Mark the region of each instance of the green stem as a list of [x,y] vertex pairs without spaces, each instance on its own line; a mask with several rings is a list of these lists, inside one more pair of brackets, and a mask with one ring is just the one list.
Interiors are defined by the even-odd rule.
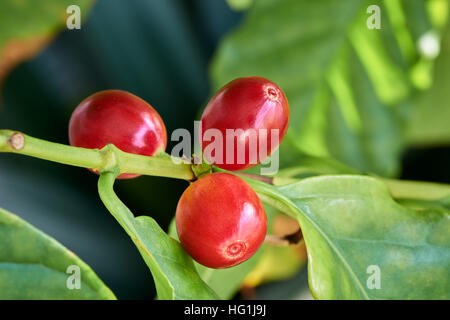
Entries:
[[105,206],[108,210],[119,223],[122,227],[127,233],[130,237],[134,238],[135,231],[132,223],[134,216],[128,208],[117,196],[114,191],[114,183],[117,176],[117,172],[107,172],[100,175],[98,183],[98,187],[99,195],[101,199]]
[[[32,137],[16,131],[6,130],[0,130],[0,152],[16,153],[64,164],[92,169],[101,172],[109,171],[115,168],[119,168],[119,174],[128,173],[175,178],[191,181],[196,178],[191,165],[180,162],[175,163],[170,155],[163,153],[150,157],[123,152],[111,144],[100,150],[80,148],[46,141]],[[446,198],[450,196],[450,186],[442,184],[422,182],[387,179],[376,177],[385,183],[395,199],[406,199],[433,200]],[[273,177],[275,178],[260,177],[243,173],[236,173],[249,181],[259,180],[277,185],[299,181],[296,179]],[[228,172],[214,166],[214,172]]]
[[108,145],[102,150],[81,148],[50,142],[32,137],[16,131],[6,130],[0,130],[0,152],[5,152],[16,153],[59,163],[80,167],[89,168],[99,172],[107,171],[116,166],[120,167],[120,173],[128,173],[167,177],[188,180],[193,180],[195,177],[189,164],[181,163],[175,163],[169,155],[163,154],[151,157],[127,153],[120,150],[112,145]]
[[390,191],[392,196],[397,199],[412,199],[433,200],[445,198],[450,196],[450,186],[445,184],[425,182],[402,180],[386,179],[380,178],[380,180],[384,182]]
[[[394,199],[411,199],[429,201],[442,200],[450,197],[450,186],[445,184],[416,181],[398,180],[381,178],[379,177],[373,177],[382,181],[386,185]],[[269,177],[262,178],[252,177],[253,175],[238,172],[236,173],[219,168],[213,166],[213,172],[226,172],[239,176],[250,184],[256,191],[266,190],[270,190],[263,185],[273,185],[277,186],[292,183],[298,182],[302,179],[286,178],[277,179],[276,175],[271,181]]]

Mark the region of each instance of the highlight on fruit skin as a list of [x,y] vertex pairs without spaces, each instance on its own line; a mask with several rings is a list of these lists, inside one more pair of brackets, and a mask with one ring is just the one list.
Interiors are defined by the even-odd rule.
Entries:
[[[283,91],[273,82],[261,77],[252,76],[235,79],[224,86],[211,98],[204,111],[201,118],[201,130],[199,134],[205,159],[209,162],[223,169],[233,171],[248,169],[264,161],[278,148],[287,131],[289,122],[289,107],[287,99]],[[214,143],[214,139],[204,134],[209,131],[218,130],[223,137],[222,148],[218,147],[213,153],[208,150],[210,144]],[[271,136],[276,133],[277,137]]]
[[248,184],[240,178],[229,173],[212,173],[202,177],[190,185],[184,192],[179,200],[176,212],[176,227],[180,243],[192,258],[202,265],[212,268],[228,268],[239,264],[249,259],[258,249],[264,241],[267,229],[267,220],[265,210],[258,196]]
[[[69,125],[69,135],[70,145],[92,149],[100,149],[110,143],[125,152],[148,156],[153,156],[156,152],[165,150],[167,143],[167,135],[164,122],[156,110],[148,103],[142,99],[128,92],[120,90],[106,90],[95,93],[83,100],[76,108],[72,114]],[[127,173],[119,175],[119,179],[135,178],[140,175]]]

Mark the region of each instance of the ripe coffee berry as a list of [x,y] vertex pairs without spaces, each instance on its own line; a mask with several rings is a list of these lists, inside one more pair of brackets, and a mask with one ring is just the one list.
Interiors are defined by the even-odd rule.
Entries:
[[255,192],[245,181],[229,173],[213,173],[202,177],[187,188],[179,200],[176,212],[176,227],[181,244],[191,257],[201,264],[211,268],[225,268],[234,266],[247,260],[255,253],[265,239],[267,228],[267,220],[264,208]]
[[[262,77],[243,77],[232,81],[226,85],[215,94],[209,102],[203,113],[201,120],[202,128],[200,134],[204,156],[207,161],[221,168],[234,171],[250,168],[263,161],[273,152],[277,149],[287,130],[289,119],[289,108],[287,99],[282,90],[274,83]],[[214,148],[207,149],[209,144],[213,143],[216,138],[205,137],[205,133],[210,129],[219,130],[222,136],[222,147],[210,152]],[[277,133],[277,138],[273,138],[272,133]]]
[[[152,156],[159,150],[165,150],[167,142],[167,136],[165,126],[161,118],[155,109],[149,104],[133,94],[119,90],[107,90],[93,94],[81,102],[74,111],[71,117],[69,127],[69,134],[70,144],[74,146],[95,149],[100,149],[109,143],[113,144],[122,151],[141,155]],[[121,174],[118,178],[123,179],[140,176],[135,174]]]

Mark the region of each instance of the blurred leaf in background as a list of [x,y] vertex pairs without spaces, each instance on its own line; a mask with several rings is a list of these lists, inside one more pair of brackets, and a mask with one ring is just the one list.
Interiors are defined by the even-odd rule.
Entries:
[[227,0],[227,2],[232,9],[235,10],[245,10],[249,8],[250,7],[254,0]]
[[0,87],[4,78],[10,70],[22,61],[30,58],[34,56],[56,36],[57,32],[61,30],[68,16],[65,11],[67,7],[74,4],[80,7],[83,20],[94,0],[50,0],[34,2],[23,0],[4,0],[0,2]]
[[422,93],[415,101],[416,107],[408,124],[408,137],[411,144],[417,146],[442,146],[449,145],[450,139],[450,92],[449,88],[450,80],[450,28],[447,27],[443,36],[442,46],[439,57],[437,58],[435,66],[435,73],[432,87],[428,90]]
[[[267,282],[285,280],[293,277],[307,263],[307,255],[304,240],[298,243],[285,246],[268,245],[260,260],[252,272],[247,275],[243,282],[243,286],[247,288],[253,288]],[[269,234],[281,237],[292,234],[300,229],[297,221],[281,213],[275,215]]]
[[[289,153],[301,152],[309,155],[334,158],[363,172],[370,172],[386,176],[397,176],[400,171],[400,157],[406,145],[404,128],[407,117],[413,110],[411,99],[414,92],[427,86],[426,79],[430,79],[430,68],[420,68],[426,58],[429,64],[431,58],[415,47],[423,33],[440,29],[447,18],[442,16],[448,9],[443,1],[389,1],[329,0],[323,1],[291,0],[262,0],[253,2],[242,24],[225,38],[219,47],[211,67],[211,77],[214,88],[218,88],[234,78],[249,75],[264,76],[276,82],[286,92],[291,108],[290,128],[280,151],[282,166],[297,165],[302,159],[289,157]],[[381,29],[368,29],[366,22],[371,13],[366,10],[370,5],[379,5],[381,14]]]

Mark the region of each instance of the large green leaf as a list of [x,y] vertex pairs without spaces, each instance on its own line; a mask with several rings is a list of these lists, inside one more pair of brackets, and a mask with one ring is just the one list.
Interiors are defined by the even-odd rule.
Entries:
[[211,288],[199,277],[192,260],[177,241],[166,234],[158,225],[155,220],[147,216],[140,216],[135,218],[133,214],[122,202],[116,195],[113,190],[113,186],[116,175],[112,173],[106,173],[101,175],[98,185],[100,197],[107,208],[120,224],[132,239],[150,270],[153,276],[158,296],[158,299],[167,300],[178,299],[176,300],[195,299],[217,299],[217,296]]
[[[403,121],[400,116],[405,109],[410,110],[408,103],[410,94],[414,89],[408,74],[420,59],[420,55],[414,47],[422,29],[429,27],[427,12],[422,1],[397,1],[325,0],[319,1],[297,0],[262,0],[253,2],[242,25],[223,40],[210,67],[213,87],[217,88],[229,81],[240,76],[257,75],[266,77],[277,83],[285,91],[290,104],[291,113],[289,130],[280,151],[281,165],[295,165],[295,159],[286,164],[292,149],[298,149],[307,154],[322,157],[333,157],[363,172],[373,172],[387,176],[394,176],[398,173],[400,156],[404,143],[402,129]],[[370,15],[366,11],[369,5],[379,5],[381,9],[381,30],[367,29],[366,22]],[[414,25],[408,21],[409,15],[414,15]]]
[[[88,266],[70,251],[55,240],[32,226],[15,215],[0,208],[0,299],[115,299],[114,295]],[[67,272],[69,266],[78,266],[80,270],[80,289],[68,289],[67,282],[73,271]]]
[[[259,182],[249,181],[263,200],[296,218],[300,223],[308,251],[308,264],[310,288],[314,297],[320,299],[450,299],[450,211],[442,209],[427,209],[415,210],[405,207],[394,201],[383,183],[377,179],[361,176],[323,176],[305,179],[299,182],[277,187],[265,185]],[[381,279],[380,288],[369,289],[369,284],[372,267],[379,268]]]

